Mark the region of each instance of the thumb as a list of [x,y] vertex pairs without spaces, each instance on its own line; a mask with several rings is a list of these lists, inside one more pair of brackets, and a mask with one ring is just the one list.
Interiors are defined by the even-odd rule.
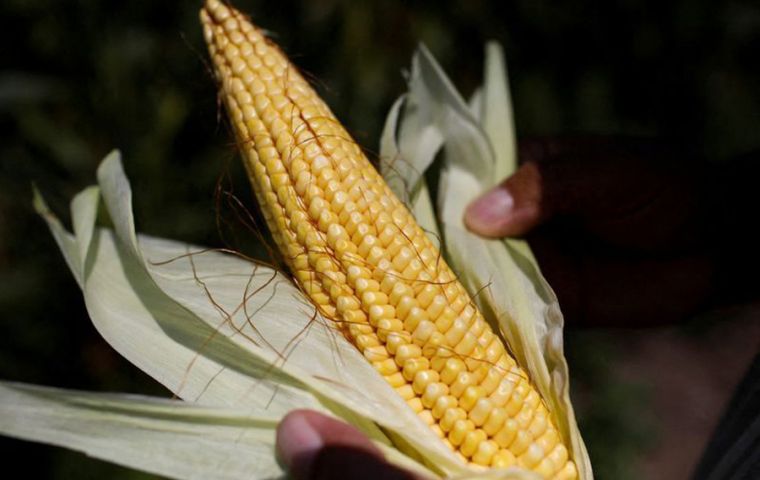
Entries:
[[542,208],[542,181],[539,169],[535,163],[529,162],[524,164],[511,176],[472,202],[465,211],[464,222],[467,228],[475,233],[485,237],[495,238],[509,236],[521,236],[526,234],[545,219],[547,215]]

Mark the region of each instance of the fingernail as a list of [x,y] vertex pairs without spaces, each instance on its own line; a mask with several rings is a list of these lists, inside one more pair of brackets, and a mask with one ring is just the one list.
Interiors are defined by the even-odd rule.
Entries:
[[514,206],[514,200],[512,196],[506,188],[500,186],[491,190],[470,204],[467,208],[465,214],[465,222],[470,229],[477,233],[488,234],[497,229],[506,221]]
[[279,424],[277,435],[277,453],[281,460],[288,468],[294,478],[301,478],[300,473],[307,471],[316,454],[323,447],[323,441],[319,434],[303,415],[294,414],[287,417]]

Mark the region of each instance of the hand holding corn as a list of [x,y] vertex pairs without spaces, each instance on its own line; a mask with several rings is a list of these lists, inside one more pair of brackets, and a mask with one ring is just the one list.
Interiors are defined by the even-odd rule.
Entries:
[[743,294],[755,299],[760,288],[740,274],[731,274],[737,267],[751,272],[750,264],[760,265],[754,246],[757,240],[745,220],[754,216],[753,181],[758,176],[758,155],[735,159],[718,169],[653,140],[599,136],[529,139],[520,144],[521,169],[470,206],[464,219],[470,229],[483,236],[527,236],[544,272],[559,297],[566,319],[572,324],[639,327],[683,321],[717,303],[735,302]]

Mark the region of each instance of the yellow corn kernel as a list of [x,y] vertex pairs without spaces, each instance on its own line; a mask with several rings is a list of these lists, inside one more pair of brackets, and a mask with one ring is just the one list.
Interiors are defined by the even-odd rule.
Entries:
[[[475,428],[474,424],[470,421],[465,419],[460,419],[455,422],[449,433],[448,437],[452,444],[458,447],[463,443],[468,433],[472,432]],[[464,451],[460,453],[464,455]]]
[[568,461],[559,471],[553,478],[555,480],[574,480],[578,477],[578,473],[574,463],[572,461]]
[[473,463],[481,465],[490,465],[492,460],[495,455],[499,450],[499,446],[492,440],[487,440],[479,443],[477,447],[477,451],[473,454],[472,459]]
[[516,464],[516,459],[514,455],[509,450],[505,449],[501,449],[493,456],[491,462],[491,466],[495,468],[507,468],[512,466]]

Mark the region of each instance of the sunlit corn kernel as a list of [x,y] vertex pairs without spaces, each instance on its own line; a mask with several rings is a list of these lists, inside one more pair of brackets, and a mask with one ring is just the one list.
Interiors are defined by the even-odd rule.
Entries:
[[398,327],[393,330],[401,330],[403,326],[402,322],[395,318],[395,309],[390,305],[384,304],[382,305],[374,305],[369,308],[369,318],[371,324],[377,326],[380,320],[394,320],[393,325]]
[[[424,356],[431,359],[437,356],[438,350],[445,348],[445,339],[441,333],[437,331],[434,331],[427,340],[422,347],[422,351]],[[440,371],[437,368],[436,371]]]
[[415,376],[419,371],[428,370],[430,365],[430,363],[428,359],[424,357],[420,357],[407,360],[404,364],[402,371],[405,378],[410,382],[414,380]]
[[434,318],[434,322],[439,331],[443,332],[447,332],[453,325],[457,317],[454,311],[446,306],[441,313]]
[[427,312],[416,306],[411,308],[408,314],[404,320],[404,324],[407,329],[413,332],[421,322],[429,319]]
[[366,268],[359,265],[350,265],[346,267],[346,272],[349,283],[355,284],[359,279],[364,278],[369,278],[369,273]]
[[411,407],[414,412],[417,413],[421,412],[424,408],[419,397],[415,396],[414,398],[407,400],[407,404]]
[[456,422],[460,420],[464,420],[467,416],[465,411],[461,408],[455,407],[456,408],[451,408],[445,411],[439,422],[439,424],[444,431],[448,433],[454,426]]
[[518,430],[513,441],[509,446],[510,450],[518,457],[522,455],[531,445],[532,440],[527,432],[522,430]]
[[439,294],[434,297],[430,304],[426,307],[427,311],[431,318],[438,318],[447,304],[447,300],[444,296]]
[[[388,358],[383,360],[372,362],[376,370],[383,376],[387,376],[398,371],[397,366],[393,359]],[[366,358],[366,351],[365,356]]]
[[384,281],[386,281],[392,285],[391,292],[389,296],[389,301],[393,304],[398,304],[403,303],[402,300],[409,303],[406,304],[407,311],[412,307],[413,297],[412,298],[413,293],[411,288],[405,283],[400,281],[396,275],[387,275]]
[[491,461],[491,466],[494,468],[508,468],[516,464],[516,458],[510,451],[505,449],[501,449],[494,455]]
[[472,354],[475,347],[477,343],[477,338],[469,332],[465,332],[461,339],[454,348],[454,351],[459,355],[466,358]]
[[466,419],[461,419],[456,421],[451,429],[448,434],[448,437],[452,444],[456,446],[460,446],[464,441],[467,434],[475,429],[474,424],[470,421]]
[[519,458],[519,461],[528,468],[532,468],[538,464],[545,456],[545,452],[541,447],[534,443],[531,443]]
[[385,260],[385,253],[383,249],[375,244],[370,250],[367,255],[365,259],[367,263],[376,267]]
[[485,376],[487,372],[488,363],[484,362],[483,355],[483,348],[479,345],[476,342],[470,353],[463,357],[467,368],[475,374],[478,382],[480,382]]
[[431,368],[441,373],[444,369],[446,362],[450,359],[447,357],[441,357],[436,354],[431,355],[433,356],[424,355],[430,359]]
[[502,426],[502,427],[493,437],[494,441],[496,441],[499,446],[505,448],[510,446],[516,437],[518,432],[517,422],[512,419],[507,419]]
[[[342,319],[344,323],[351,324],[368,324],[368,320],[366,315],[363,311],[359,310],[350,310],[342,313]],[[315,295],[320,295],[319,293]]]
[[476,426],[480,427],[484,425],[489,415],[494,409],[493,404],[487,398],[481,397],[476,401],[475,405],[469,412],[469,417],[473,422]]
[[527,430],[533,418],[534,411],[528,403],[524,402],[520,411],[514,418],[517,422],[520,429],[523,430]]
[[426,388],[429,384],[438,382],[439,378],[438,373],[433,370],[421,370],[416,373],[414,377],[413,383],[413,387],[416,393],[421,396],[425,392]]
[[444,395],[437,398],[433,407],[432,410],[434,417],[440,419],[444,415],[447,410],[452,409],[458,406],[458,402],[456,398],[450,395]]
[[420,275],[424,267],[418,258],[413,258],[405,268],[400,272],[404,278],[418,278]]
[[457,318],[453,323],[451,327],[447,330],[445,334],[448,344],[454,346],[458,344],[464,336],[467,331],[469,324],[466,320],[461,318]]
[[466,389],[474,384],[474,380],[473,376],[470,372],[464,371],[460,372],[456,379],[450,386],[452,395],[457,397],[461,397]]
[[[355,335],[355,340],[357,345],[361,351],[363,351],[371,347],[375,347],[380,346],[379,340],[376,335]],[[356,325],[352,325],[349,328],[357,329],[355,328],[360,326]]]
[[472,461],[477,464],[486,466],[490,465],[494,455],[498,452],[499,448],[495,442],[491,440],[487,440],[479,443],[475,452],[472,456]]
[[479,445],[487,440],[486,434],[481,430],[476,428],[465,436],[465,438],[460,447],[461,453],[467,457],[472,457],[477,450]]
[[568,460],[569,455],[566,447],[562,444],[557,444],[550,452],[547,457],[547,458],[551,460],[554,465],[564,465]]
[[537,465],[533,467],[533,470],[540,475],[545,478],[551,478],[556,471],[556,467],[553,463],[549,458],[544,458]]
[[411,385],[405,384],[407,385],[396,386],[396,392],[405,400],[409,400],[416,397],[416,395],[412,389]]
[[373,305],[379,305],[387,303],[387,297],[384,293],[377,291],[365,291],[361,297],[362,306],[367,309]]
[[[421,397],[422,402],[425,408],[432,409],[434,408],[438,399],[448,394],[448,386],[440,382],[433,382],[428,384],[427,384]],[[435,415],[437,419],[441,415]]]
[[460,373],[466,371],[466,366],[463,361],[457,358],[450,358],[445,361],[445,365],[441,372],[441,379],[444,383],[451,384],[455,382]]
[[429,410],[425,409],[424,409],[419,412],[418,411],[418,416],[428,425],[434,425],[436,421]]
[[367,324],[355,323],[350,323],[343,325],[348,327],[349,332],[353,337],[351,338],[366,338],[368,343],[366,344],[366,348],[380,345],[379,339],[377,337],[371,326]]
[[[407,321],[407,318],[412,310],[417,307],[416,299],[409,295],[401,295],[396,305],[397,314],[398,318],[402,319],[407,327],[407,328],[412,329],[416,327],[417,323],[411,324],[411,321]],[[395,292],[392,292],[392,297]]]
[[504,423],[508,418],[507,414],[503,408],[493,407],[490,411],[487,419],[483,426],[484,431],[490,436],[494,435],[503,427]]
[[386,348],[391,355],[395,355],[399,348],[404,345],[411,343],[411,336],[408,332],[404,331],[397,332],[391,332],[385,336]]
[[574,463],[569,462],[564,465],[564,467],[555,475],[553,480],[574,480],[577,478],[578,474]]
[[414,359],[418,358],[422,356],[421,348],[419,346],[412,344],[408,344],[406,345],[400,346],[396,352],[395,357],[396,363],[401,366],[405,364],[406,361],[410,359]]
[[414,253],[411,249],[407,247],[403,247],[395,256],[392,262],[393,268],[399,271],[403,271],[415,257]]
[[510,417],[516,416],[523,407],[524,400],[524,396],[527,390],[525,383],[521,381],[516,387],[512,393],[511,397],[507,403],[504,407]]
[[437,286],[433,285],[425,285],[421,292],[417,296],[419,302],[421,307],[427,309],[433,300],[437,295],[439,290]]
[[[400,320],[393,318],[382,318],[376,321],[378,322],[372,325],[376,327],[378,336],[381,340],[386,341],[390,337],[403,331],[403,325]],[[372,324],[372,320],[370,317],[370,324]],[[409,335],[404,335],[407,337]]]
[[497,368],[489,364],[487,368],[486,374],[480,384],[483,388],[487,395],[491,395],[498,387],[501,380],[502,376]]
[[413,332],[413,342],[421,346],[425,344],[431,337],[434,333],[438,333],[434,323],[426,319],[422,319],[417,325]]
[[525,397],[525,402],[531,410],[537,410],[539,406],[540,401],[540,397],[538,393],[533,389],[529,388],[526,396]]
[[484,397],[484,392],[482,388],[475,385],[471,385],[465,389],[459,400],[460,402],[460,406],[468,412],[472,410],[478,400]]
[[535,441],[545,450],[543,451],[551,452],[559,442],[559,435],[557,431],[553,428],[547,429],[545,433]]
[[540,438],[546,430],[548,426],[548,421],[545,410],[539,409],[535,413],[533,418],[528,426],[528,430],[532,437],[536,439]]
[[382,368],[384,370],[378,372],[383,376],[396,371],[395,364],[392,359],[390,359],[388,352],[382,344],[365,348],[363,352],[364,357],[371,362],[378,368]]
[[386,381],[394,388],[407,387],[406,381],[401,372],[396,372],[385,377]]
[[469,325],[472,318],[474,311],[470,305],[471,300],[468,296],[464,295],[456,295],[450,303],[452,309],[456,311],[460,317],[466,320]]

